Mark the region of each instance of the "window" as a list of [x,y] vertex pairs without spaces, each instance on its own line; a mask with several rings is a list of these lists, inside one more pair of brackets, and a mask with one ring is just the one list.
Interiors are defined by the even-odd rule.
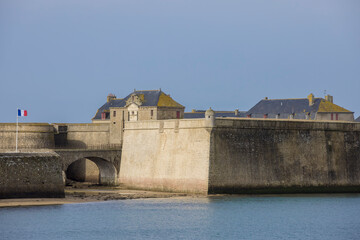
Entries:
[[116,111],[113,111],[113,117],[116,117]]
[[176,118],[179,119],[180,119],[180,111],[176,111]]
[[106,119],[106,114],[107,113],[103,112],[101,114],[101,119],[104,120]]
[[331,120],[334,120],[333,113],[331,113]]
[[151,118],[153,115],[153,110],[151,110]]

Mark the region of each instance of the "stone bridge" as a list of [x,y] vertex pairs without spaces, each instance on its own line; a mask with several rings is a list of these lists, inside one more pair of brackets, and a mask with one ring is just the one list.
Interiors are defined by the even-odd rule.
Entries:
[[[115,142],[110,139],[110,129],[109,124],[80,124],[58,123],[54,124],[40,123],[21,123],[18,127],[18,148],[21,153],[31,152],[35,153],[48,152],[56,152],[60,157],[60,161],[62,165],[62,169],[65,174],[72,164],[71,170],[77,174],[83,174],[86,168],[87,159],[96,164],[97,168],[91,163],[90,165],[95,169],[93,177],[102,185],[116,185],[120,169],[121,153],[122,146],[120,142]],[[16,127],[16,123],[0,123],[0,152],[8,152],[15,151]]]
[[[62,164],[62,170],[66,173],[68,168],[71,164],[75,162],[83,159],[87,159],[95,163],[99,170],[99,184],[104,185],[118,185],[118,176],[120,171],[121,157],[121,149],[69,149],[63,148],[65,149],[56,149],[54,150],[60,157]],[[82,171],[79,168],[78,171]]]

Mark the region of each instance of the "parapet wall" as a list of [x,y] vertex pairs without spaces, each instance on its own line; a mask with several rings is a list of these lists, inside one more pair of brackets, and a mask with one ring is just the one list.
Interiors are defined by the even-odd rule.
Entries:
[[[39,123],[19,123],[18,132],[18,150],[39,149],[52,149],[56,147],[71,148],[109,148],[110,143],[109,124],[97,123],[83,124],[55,123],[57,124]],[[15,150],[16,144],[16,123],[0,123],[0,149],[7,150]]]
[[[82,123],[75,124],[63,123],[57,123],[53,125],[57,132],[55,138],[57,147],[74,148],[84,148],[99,147],[104,146],[108,147],[110,142],[109,127],[109,123],[88,123],[90,124],[85,123],[81,124]],[[61,130],[66,129],[66,132]],[[62,129],[61,128],[61,127],[67,127]]]
[[64,197],[64,181],[62,173],[62,165],[57,154],[53,153],[0,153],[0,198],[15,198],[48,197]]
[[[19,123],[18,132],[18,149],[28,149],[54,148],[54,130],[52,125],[45,123]],[[16,123],[0,123],[0,149],[8,149],[15,150],[16,144]]]
[[119,182],[128,187],[154,190],[167,191],[190,192],[207,194],[208,185],[209,156],[210,144],[210,128],[206,128],[203,119],[197,120],[159,120],[149,121],[127,122],[125,126],[123,147]]
[[211,137],[211,148],[209,186],[209,193],[274,193],[315,192],[360,192],[360,124],[356,123],[283,120],[252,120],[217,119]]

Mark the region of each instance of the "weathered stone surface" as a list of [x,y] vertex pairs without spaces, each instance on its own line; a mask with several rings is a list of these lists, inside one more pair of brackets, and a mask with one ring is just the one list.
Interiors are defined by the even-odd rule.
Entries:
[[0,153],[0,198],[17,198],[50,197],[64,197],[64,183],[62,175],[62,165],[57,154],[53,153]]
[[212,130],[209,184],[209,193],[283,193],[306,192],[360,192],[360,124],[346,123],[260,120],[237,120],[223,119],[217,121],[217,126]]
[[215,126],[209,127],[204,118],[197,120],[185,120],[147,121],[130,123],[126,126],[124,134],[124,141],[120,174],[120,182],[130,187],[135,188],[204,193],[269,193],[324,192],[360,192],[360,124],[355,123],[287,120],[231,119],[216,119]]

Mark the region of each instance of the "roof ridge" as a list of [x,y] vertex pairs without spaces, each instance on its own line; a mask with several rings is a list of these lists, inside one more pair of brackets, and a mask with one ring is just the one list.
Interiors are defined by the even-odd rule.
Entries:
[[[308,98],[287,98],[283,99],[261,99],[264,100],[304,100],[302,99],[307,100],[308,100]],[[324,99],[322,98],[313,98],[316,99]]]
[[158,89],[156,90],[136,90],[133,92],[138,92],[151,91],[163,91]]

